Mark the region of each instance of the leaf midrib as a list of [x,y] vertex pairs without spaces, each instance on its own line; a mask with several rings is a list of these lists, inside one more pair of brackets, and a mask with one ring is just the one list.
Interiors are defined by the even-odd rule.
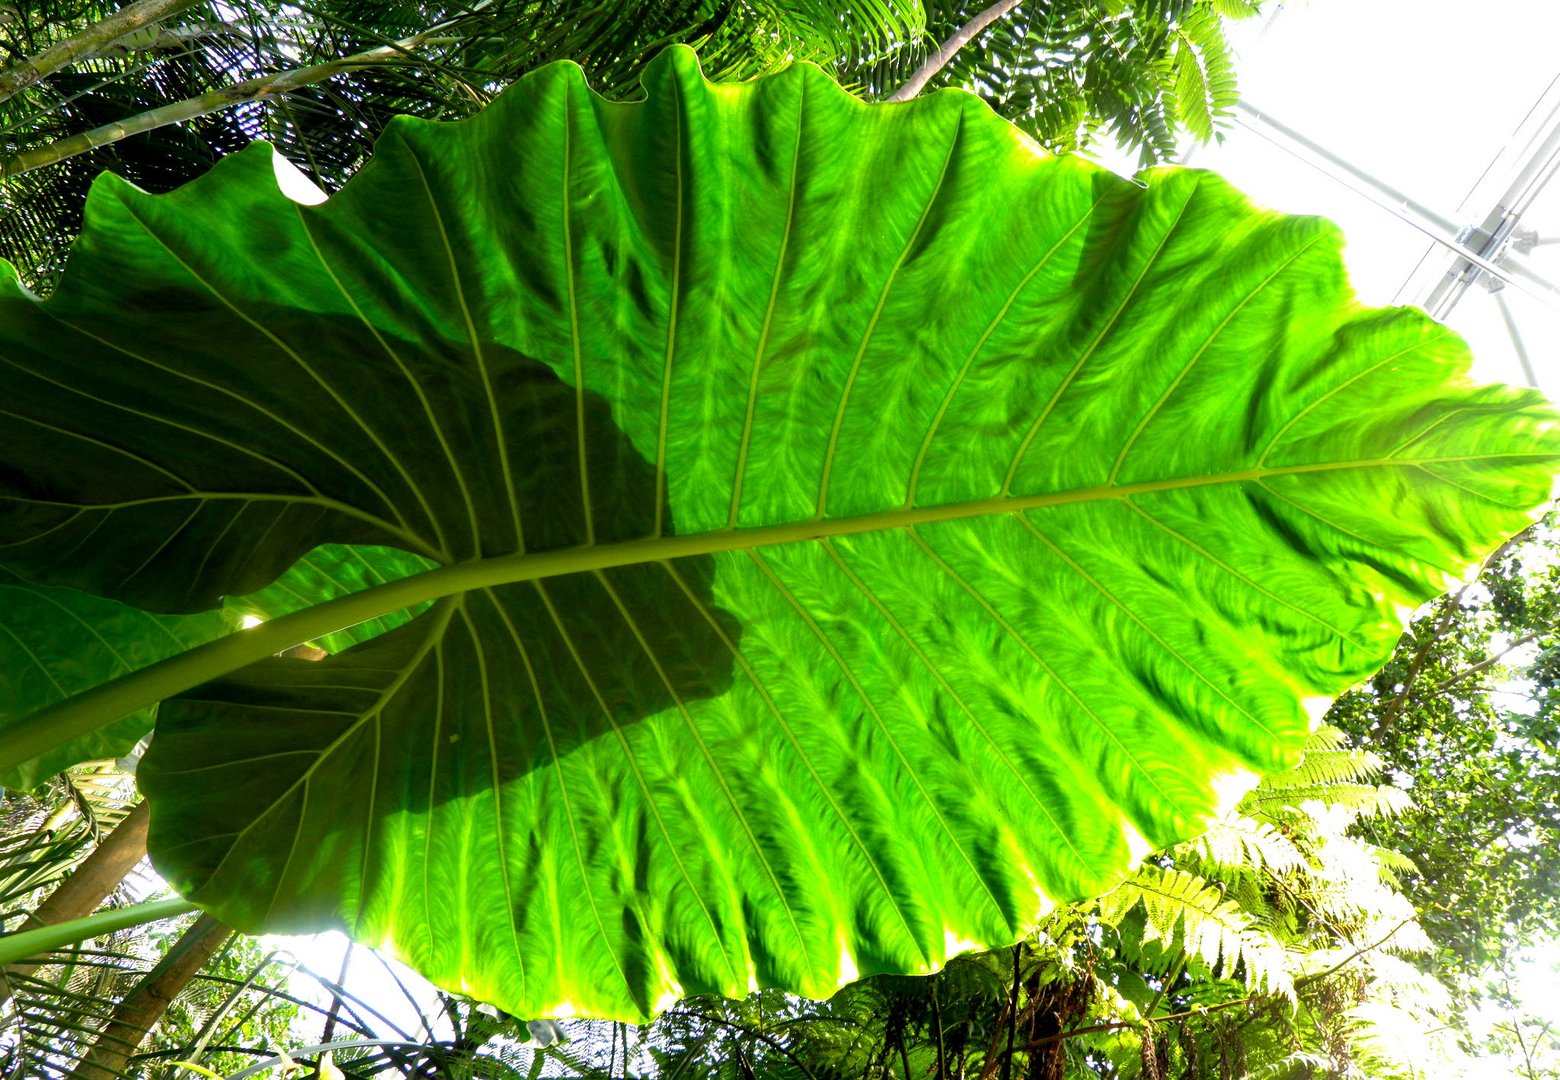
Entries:
[[902,506],[896,509],[819,521],[811,518],[757,527],[731,528],[464,561],[353,593],[218,639],[131,673],[33,713],[12,727],[0,752],[0,773],[131,713],[307,641],[403,609],[472,590],[546,579],[571,574],[838,537],[905,530],[918,526],[1008,514],[1049,507],[1122,500],[1149,493],[1261,482],[1274,477],[1375,468],[1409,468],[1506,459],[1550,462],[1555,455],[1533,452],[1436,456],[1415,459],[1377,458],[1271,467],[1257,466],[1227,472],[1122,484],[1106,484],[1024,496],[1003,496],[925,507]]

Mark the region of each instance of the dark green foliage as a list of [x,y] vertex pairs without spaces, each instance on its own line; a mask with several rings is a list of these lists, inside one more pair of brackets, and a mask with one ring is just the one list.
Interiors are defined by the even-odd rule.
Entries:
[[[81,224],[86,185],[105,169],[153,192],[170,191],[253,139],[268,140],[330,192],[360,168],[388,119],[398,113],[445,119],[468,117],[521,74],[560,58],[581,63],[592,86],[608,97],[635,97],[643,64],[669,43],[696,44],[708,77],[721,81],[753,77],[798,59],[813,60],[872,97],[894,91],[939,43],[987,4],[981,0],[629,0],[496,0],[431,4],[409,0],[329,0],[283,8],[271,0],[241,0],[228,4],[203,3],[121,40],[0,105],[0,162],[78,134],[263,76],[328,62],[413,38],[402,59],[363,65],[320,82],[123,139],[67,161],[0,179],[0,252],[34,288],[49,289]],[[1181,133],[1206,140],[1236,97],[1222,20],[1256,11],[1243,0],[1065,0],[1022,5],[961,52],[930,86],[963,86],[978,91],[1001,113],[1056,151],[1082,148],[1103,133],[1139,150],[1145,164],[1173,159]],[[119,6],[98,0],[70,3],[54,1],[0,22],[0,68],[79,32]]]
[[[329,0],[287,8],[270,0],[239,0],[223,4],[203,3],[123,40],[0,105],[0,163],[32,148],[257,77],[327,62],[426,34],[428,39],[406,49],[405,59],[362,66],[320,83],[128,138],[68,161],[0,180],[0,256],[16,264],[28,282],[46,290],[63,265],[64,251],[79,230],[86,185],[105,169],[155,193],[169,190],[204,172],[216,159],[257,139],[269,140],[327,191],[336,189],[363,164],[389,117],[402,113],[444,120],[472,115],[519,75],[557,59],[581,63],[592,86],[609,97],[635,96],[642,66],[669,43],[697,43],[710,78],[741,80],[801,58],[832,62],[907,36],[921,24],[918,4],[881,0],[852,5],[839,0],[493,0],[489,2],[418,3],[407,0]],[[94,1],[33,6],[16,18],[0,19],[0,67],[79,32],[120,5]]]
[[[1257,4],[1230,0],[1061,0],[1050,3],[1026,3],[993,25],[936,77],[929,87],[959,86],[979,92],[997,112],[1024,129],[1049,149],[1062,152],[1084,148],[1103,135],[1138,151],[1144,166],[1172,160],[1184,134],[1203,141],[1215,136],[1218,121],[1236,101],[1233,64],[1224,35],[1223,18],[1255,14]],[[927,5],[927,35],[853,64],[843,63],[838,73],[847,84],[857,82],[875,95],[892,91],[944,39],[988,5],[988,0],[932,0]]]

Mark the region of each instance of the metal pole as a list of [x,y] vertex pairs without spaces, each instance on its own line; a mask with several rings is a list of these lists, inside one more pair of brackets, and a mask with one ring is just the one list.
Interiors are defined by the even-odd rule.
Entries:
[[1560,289],[1526,268],[1500,266],[1454,239],[1460,229],[1454,221],[1366,172],[1250,103],[1242,101],[1235,105],[1236,123],[1397,217],[1461,259],[1560,312]]
[[[1477,226],[1465,227],[1457,237],[1474,247],[1480,255],[1499,261],[1516,276],[1531,278],[1533,273],[1519,260],[1502,260],[1523,215],[1560,166],[1560,101],[1555,101],[1540,124],[1538,134],[1529,139],[1523,149],[1516,173]],[[1477,278],[1467,265],[1454,265],[1429,292],[1423,305],[1432,316],[1444,319]],[[1551,83],[1519,128],[1523,128],[1560,83],[1559,78]],[[1491,170],[1503,155],[1497,155]]]
[[1525,378],[1529,387],[1540,388],[1537,374],[1514,316],[1506,299],[1499,293],[1495,293],[1494,298],[1504,323]]

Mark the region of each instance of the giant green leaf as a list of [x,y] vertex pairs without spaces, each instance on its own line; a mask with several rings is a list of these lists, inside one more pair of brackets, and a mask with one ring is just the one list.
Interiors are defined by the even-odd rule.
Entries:
[[1331,227],[1260,211],[1209,174],[1162,170],[1138,187],[1076,160],[1044,156],[972,97],[951,92],[902,106],[863,106],[806,65],[745,86],[707,86],[684,51],[651,68],[645,102],[613,105],[591,95],[570,65],[538,71],[473,121],[447,126],[397,120],[364,175],[321,206],[297,206],[277,192],[267,149],[231,157],[190,187],[156,198],[104,177],[64,282],[45,304],[17,293],[0,306],[0,560],[30,580],[74,585],[158,610],[191,610],[264,585],[317,544],[384,545],[443,565],[364,594],[350,621],[438,598],[416,619],[319,663],[266,659],[165,703],[140,779],[153,804],[153,857],[179,890],[245,931],[343,927],[449,985],[526,1015],[643,1016],[677,994],[777,985],[817,996],[861,972],[931,970],[960,948],[1013,941],[1050,903],[1103,893],[1142,850],[1192,836],[1253,775],[1292,764],[1308,730],[1307,698],[1335,693],[1382,662],[1399,630],[1398,614],[1527,520],[1560,457],[1551,414],[1530,394],[1467,385],[1463,345],[1416,311],[1363,311],[1346,288]]

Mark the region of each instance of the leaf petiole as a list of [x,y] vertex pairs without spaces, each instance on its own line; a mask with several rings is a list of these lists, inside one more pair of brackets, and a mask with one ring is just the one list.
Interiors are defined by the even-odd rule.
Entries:
[[146,902],[103,911],[81,918],[8,935],[0,936],[0,966],[26,961],[69,945],[75,944],[119,930],[184,914],[198,910],[196,905],[178,896],[168,899]]

